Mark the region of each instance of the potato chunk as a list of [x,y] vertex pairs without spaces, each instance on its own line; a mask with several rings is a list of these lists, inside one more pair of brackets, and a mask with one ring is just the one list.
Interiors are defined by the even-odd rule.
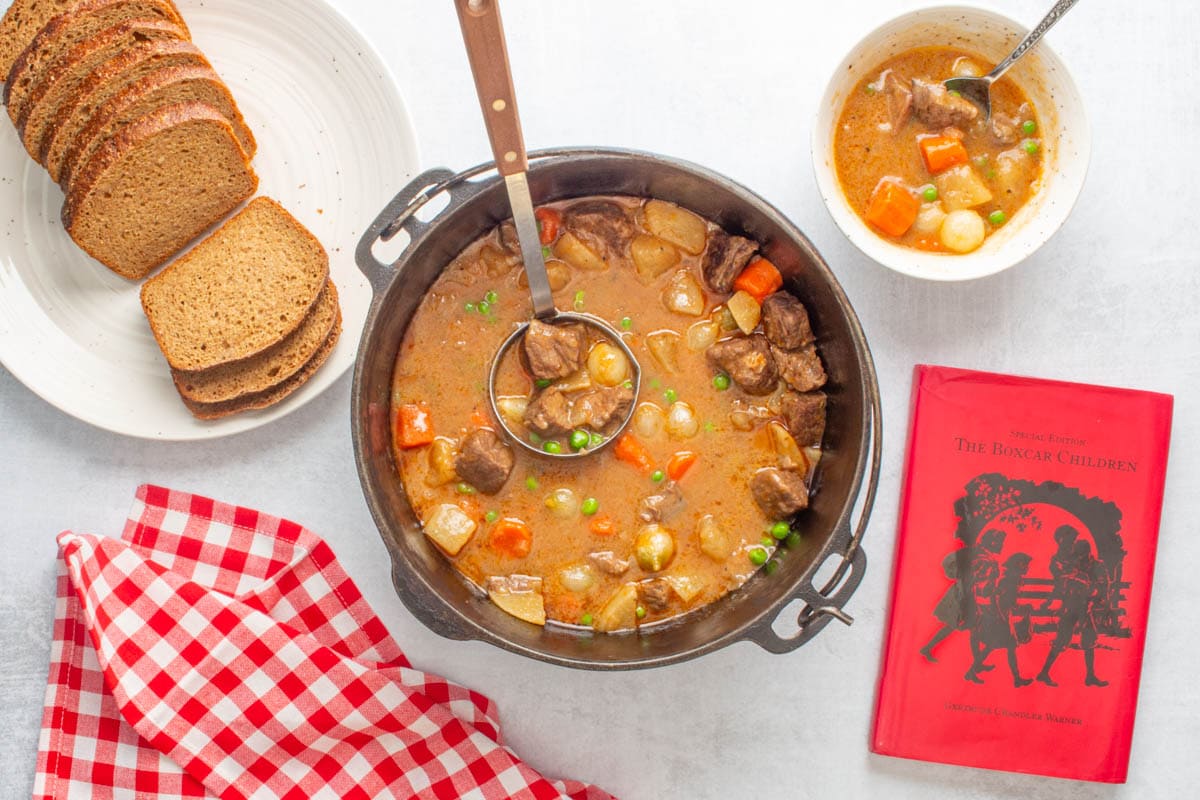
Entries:
[[638,274],[643,281],[648,283],[658,277],[678,264],[680,259],[678,251],[671,243],[654,236],[642,234],[635,237],[632,241],[630,247],[631,256]]
[[444,551],[451,556],[457,555],[470,539],[477,527],[477,523],[457,506],[449,503],[438,505],[423,526],[423,532]]
[[730,555],[731,549],[730,539],[727,533],[716,521],[712,515],[706,515],[698,523],[697,532],[700,543],[700,549],[706,556],[718,562],[723,561]]
[[665,576],[665,580],[682,602],[686,604],[690,603],[702,592],[706,585],[706,581],[701,576],[685,575]]
[[950,212],[957,210],[972,208],[990,202],[993,198],[992,193],[970,164],[960,164],[937,175],[934,181],[945,209]]
[[637,584],[629,583],[619,587],[594,617],[594,628],[599,631],[608,632],[637,627],[637,617],[636,612],[638,604]]
[[657,200],[649,200],[643,210],[643,223],[645,228],[656,236],[675,244],[692,255],[697,255],[704,250],[707,239],[707,226],[704,220],[695,214],[668,202]]
[[739,290],[728,299],[727,306],[739,328],[742,332],[748,335],[753,332],[758,325],[761,318],[761,306],[749,293]]
[[581,270],[594,271],[602,271],[608,268],[607,263],[596,253],[576,237],[569,232],[563,232],[556,243],[554,249],[554,254],[571,266]]
[[652,355],[665,372],[669,374],[677,374],[680,369],[678,361],[678,346],[681,336],[676,331],[666,329],[651,333],[646,336],[646,344]]
[[429,470],[426,476],[426,483],[431,486],[440,486],[457,480],[457,474],[455,468],[455,460],[458,454],[455,442],[451,439],[439,436],[434,439],[428,450],[428,456]]
[[495,605],[516,618],[538,625],[545,625],[546,619],[541,578],[522,575],[512,575],[503,577],[492,577],[488,579],[487,588],[489,597]]
[[697,317],[703,315],[705,308],[705,299],[703,290],[690,271],[685,269],[677,271],[664,291],[662,296],[663,302],[667,309],[676,313]]

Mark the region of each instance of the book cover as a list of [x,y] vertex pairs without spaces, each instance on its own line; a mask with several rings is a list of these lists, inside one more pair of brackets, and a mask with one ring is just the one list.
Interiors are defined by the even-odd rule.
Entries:
[[1170,395],[920,365],[915,374],[889,615],[876,706],[871,750],[884,755],[1117,784],[1125,781],[1134,721],[1163,492],[1173,401]]

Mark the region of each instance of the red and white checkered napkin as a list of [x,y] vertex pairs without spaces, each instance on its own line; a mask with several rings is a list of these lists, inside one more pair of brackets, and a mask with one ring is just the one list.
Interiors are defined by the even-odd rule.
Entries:
[[413,668],[320,538],[298,525],[254,511],[156,487],[141,486],[121,540],[66,532],[59,536],[61,555],[53,646],[34,798],[366,798],[387,797],[608,799],[606,792],[573,781],[548,781],[502,746],[496,708],[487,697]]

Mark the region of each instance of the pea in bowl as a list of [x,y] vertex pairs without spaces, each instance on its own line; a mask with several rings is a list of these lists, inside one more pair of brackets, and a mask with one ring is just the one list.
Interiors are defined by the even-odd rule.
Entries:
[[812,135],[812,155],[817,185],[828,210],[847,238],[874,261],[903,274],[930,280],[955,281],[984,277],[1011,267],[1031,255],[1063,225],[1082,189],[1090,155],[1090,135],[1082,100],[1063,63],[1043,41],[1021,59],[993,88],[993,115],[989,121],[970,102],[944,89],[941,81],[956,75],[981,74],[1007,56],[1028,31],[1019,24],[995,12],[970,6],[938,6],[911,12],[881,25],[860,41],[837,67],[820,102]]

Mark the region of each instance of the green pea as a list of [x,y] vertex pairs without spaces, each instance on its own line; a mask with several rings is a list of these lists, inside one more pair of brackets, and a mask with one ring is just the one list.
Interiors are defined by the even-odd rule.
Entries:
[[645,608],[641,606],[638,606],[635,613],[638,619],[642,619],[646,616],[647,612]]
[[468,313],[474,313],[476,310],[476,304],[467,302],[464,306],[464,310]]
[[949,89],[948,94],[955,97],[961,98],[962,96],[960,92],[956,90],[950,90]]
[[[589,432],[589,447],[595,448],[604,442],[604,438],[601,434],[594,432]],[[632,388],[631,384],[628,388]]]
[[760,566],[767,562],[768,556],[767,551],[761,547],[755,547],[750,550],[748,555],[750,562],[756,566]]
[[1004,224],[1006,220],[1006,214],[1001,210],[995,210],[988,215],[988,222],[994,226],[999,226]]
[[620,321],[620,327],[624,330],[629,330],[632,328],[633,322],[632,318],[628,316],[624,316]]
[[669,388],[664,391],[663,395],[664,399],[667,403],[672,404],[676,402],[678,398],[677,392],[673,388]]
[[589,497],[584,499],[581,505],[581,513],[586,516],[591,516],[597,513],[599,505],[598,500],[592,497]]
[[494,510],[489,510],[485,515],[485,522],[492,523],[498,519],[498,513]]
[[550,246],[543,245],[541,249],[544,260],[550,258],[552,254]]
[[528,490],[532,491],[536,491],[539,487],[539,482],[535,476],[529,475],[525,480],[525,485]]
[[772,574],[778,570],[779,566],[779,562],[776,560],[772,560],[767,562],[764,568],[764,570],[768,575]]
[[1037,140],[1029,139],[1022,144],[1022,149],[1028,154],[1033,155],[1038,153],[1040,149],[1040,145]]
[[1025,121],[1022,125],[1022,131],[1027,135],[1033,135],[1037,129],[1037,124],[1033,119]]
[[484,300],[478,303],[476,307],[480,313],[486,315],[491,311],[491,305],[488,301]]
[[593,623],[593,615],[590,613],[584,613],[580,619],[580,625],[591,627]]
[[718,429],[715,423],[711,421],[706,421],[703,425],[703,430],[706,432],[714,432]]
[[468,495],[475,494],[476,491],[474,487],[469,484],[464,482],[461,482],[456,485],[456,490],[459,494]]
[[582,311],[584,307],[585,295],[584,290],[580,290],[575,293],[573,305],[576,311]]
[[543,445],[543,450],[548,453],[553,454],[560,454],[562,451],[562,446],[557,440],[548,440]]
[[530,432],[529,437],[530,441],[535,445],[540,445],[542,441],[541,437],[535,432]]
[[653,389],[657,389],[661,387],[661,381],[657,378],[652,378],[649,382],[649,386]]
[[788,535],[784,541],[785,546],[790,549],[794,549],[800,545],[801,541],[801,535],[797,532],[793,531]]
[[632,380],[628,379],[621,383],[623,387],[631,390],[634,388]]
[[775,523],[770,529],[770,533],[773,538],[777,540],[785,540],[791,531],[789,523],[785,521],[781,521]]
[[491,304],[495,304],[498,300],[498,294],[493,290],[487,292],[485,296],[485,301]]
[[924,200],[928,202],[935,202],[938,198],[938,189],[933,185],[928,185],[923,188],[921,193]]
[[572,450],[578,451],[583,449],[588,446],[590,439],[588,432],[581,430],[575,430],[570,434],[569,441],[569,445]]
[[539,379],[535,381],[535,386],[538,388],[545,388],[549,387],[552,383],[552,379]]
[[774,546],[775,540],[769,535],[765,535],[760,538],[760,545],[768,548]]
[[665,473],[661,470],[655,470],[650,477],[653,482],[657,483],[661,483],[665,478]]
[[721,372],[712,379],[712,383],[715,389],[719,391],[724,391],[728,390],[731,384],[729,376]]

